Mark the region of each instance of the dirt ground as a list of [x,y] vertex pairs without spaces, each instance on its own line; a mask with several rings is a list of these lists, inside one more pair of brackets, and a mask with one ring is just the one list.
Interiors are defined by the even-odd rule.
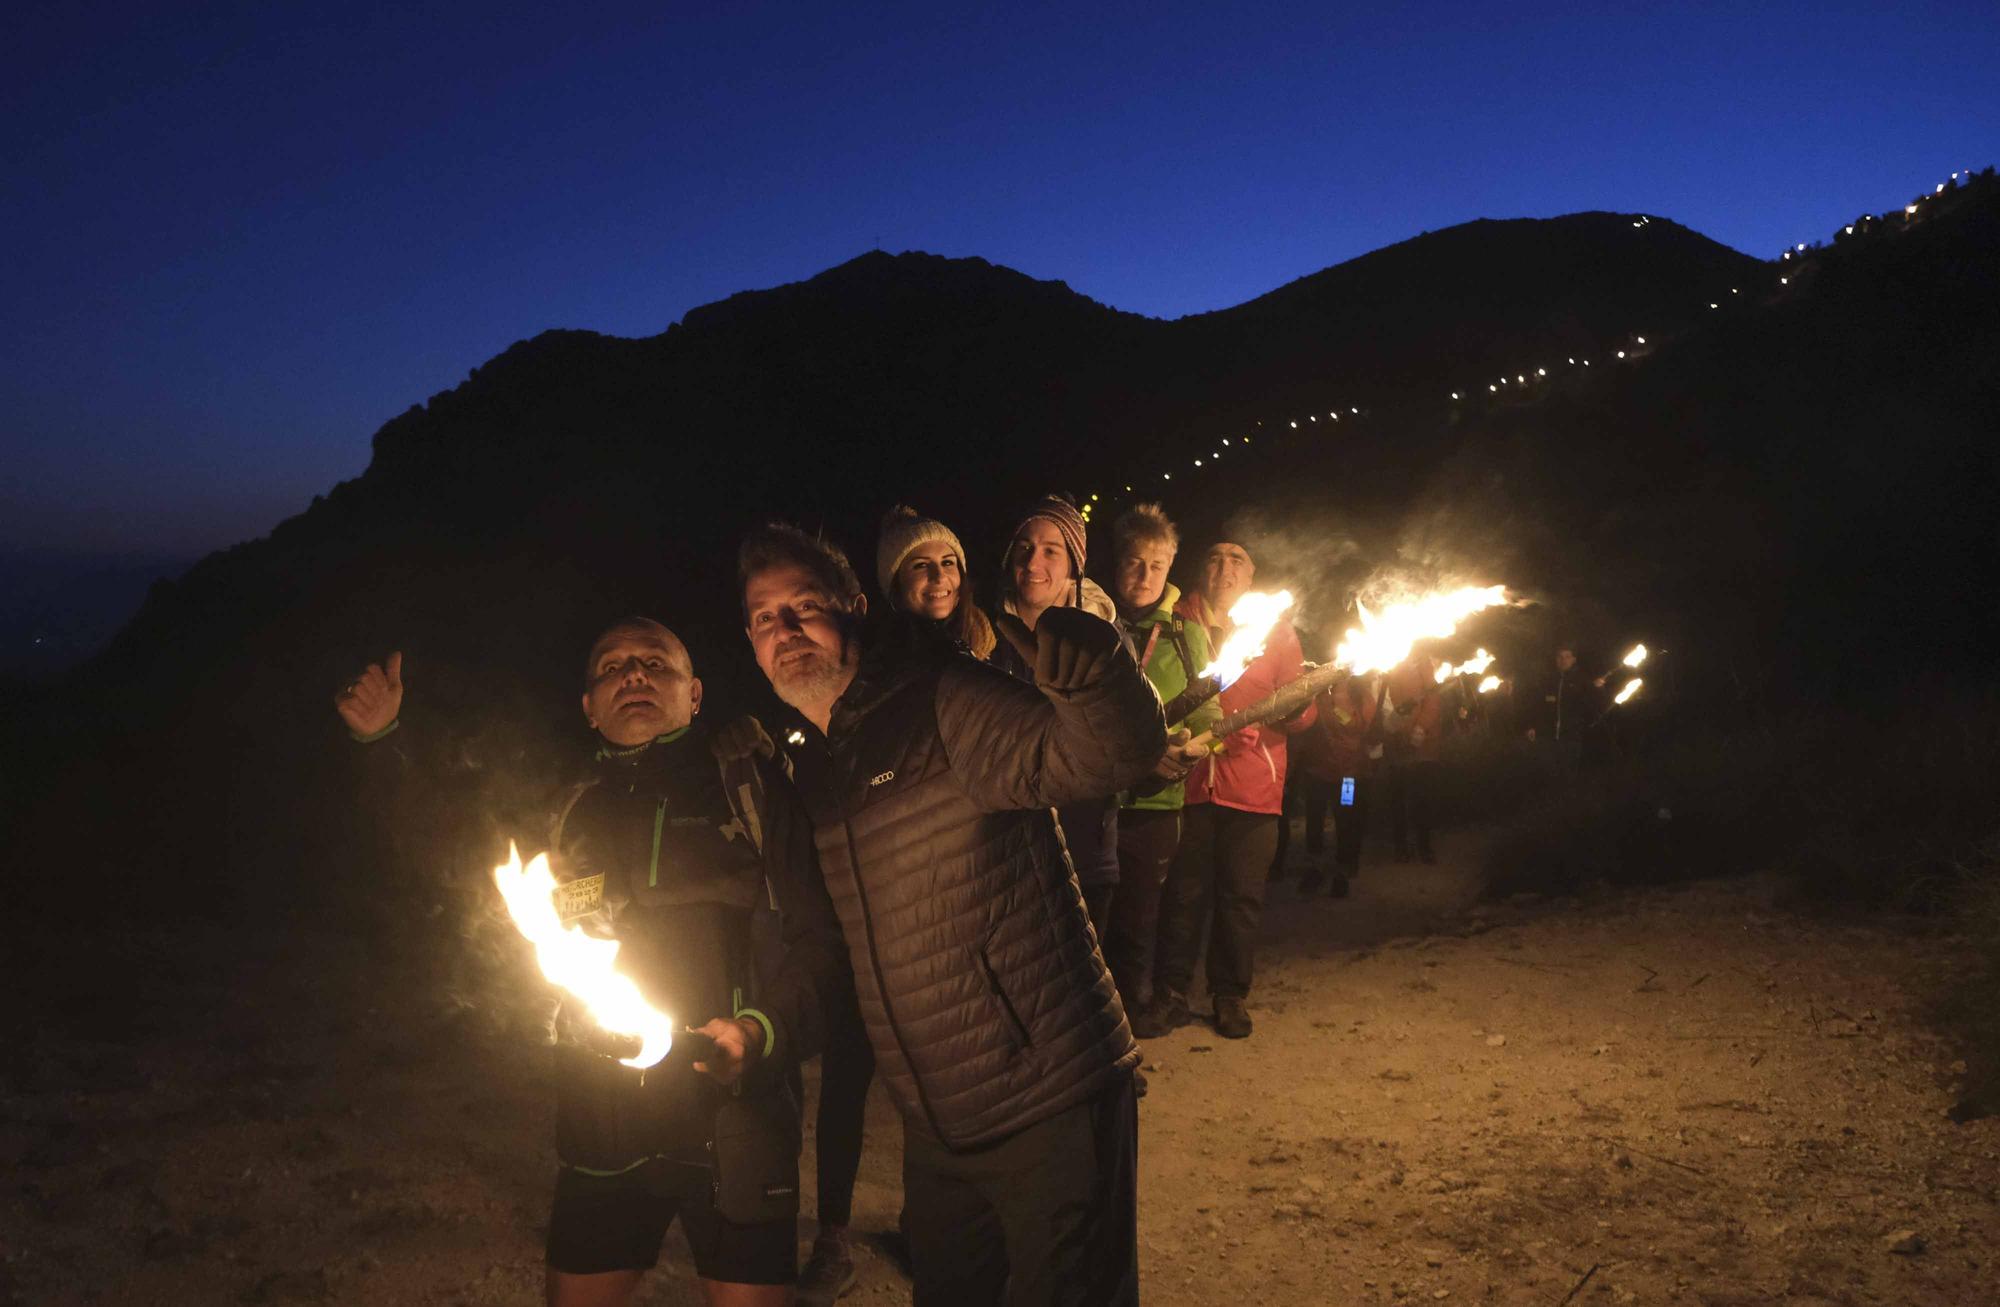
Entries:
[[[1832,923],[1783,910],[1772,883],[1739,880],[1577,901],[1473,904],[1473,837],[1460,836],[1439,868],[1368,866],[1351,899],[1302,901],[1292,885],[1273,886],[1248,1042],[1223,1041],[1201,1023],[1145,1047],[1151,1092],[1141,1105],[1141,1255],[1145,1300],[1157,1304],[1422,1302],[2000,1304],[2000,1119],[1953,1123],[1954,1053],[1922,1021],[1922,1006],[1962,946],[1894,924]],[[250,1303],[475,1304],[537,1302],[553,1154],[548,1059],[528,1041],[441,1035],[406,993],[364,983],[366,956],[286,949],[244,971],[245,941],[182,935],[24,949],[45,981],[10,1042],[0,1133],[0,1304]],[[900,1203],[898,1127],[878,1089],[855,1208],[863,1230],[891,1229]],[[673,1233],[643,1302],[696,1302],[684,1244]],[[909,1287],[882,1254],[864,1249],[854,1303],[905,1303]],[[811,1237],[812,1151],[807,1143],[803,1240]],[[140,975],[140,987],[90,983],[99,974]]]

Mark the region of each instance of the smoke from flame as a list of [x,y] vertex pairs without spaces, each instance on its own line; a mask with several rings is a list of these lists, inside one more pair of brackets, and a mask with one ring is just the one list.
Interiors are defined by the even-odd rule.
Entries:
[[607,1032],[639,1038],[642,1048],[632,1057],[618,1059],[626,1066],[642,1069],[655,1065],[669,1053],[673,1039],[673,1021],[646,1002],[632,980],[613,969],[619,942],[590,936],[576,926],[563,927],[554,903],[555,882],[546,853],[538,854],[523,868],[516,846],[510,841],[508,862],[495,868],[494,877],[516,928],[532,943],[543,976],[582,1001],[591,1018]]
[[1263,653],[1270,632],[1283,614],[1292,608],[1295,599],[1288,589],[1273,594],[1254,591],[1244,593],[1230,609],[1229,616],[1234,628],[1212,660],[1200,673],[1201,677],[1217,677],[1225,688],[1234,683],[1254,660]]

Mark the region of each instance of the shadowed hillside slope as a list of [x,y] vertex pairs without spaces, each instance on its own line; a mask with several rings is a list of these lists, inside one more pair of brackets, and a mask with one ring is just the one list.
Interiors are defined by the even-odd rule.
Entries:
[[[329,696],[361,662],[402,647],[413,694],[515,758],[575,737],[576,656],[595,628],[627,610],[660,613],[688,636],[717,711],[762,704],[734,614],[732,543],[746,524],[773,513],[828,528],[872,578],[873,524],[884,506],[903,498],[958,524],[986,595],[1013,505],[1052,485],[1114,501],[1157,493],[1196,533],[1246,509],[1297,545],[1285,558],[1304,579],[1393,556],[1508,580],[1607,623],[1637,616],[1690,630],[1706,619],[1747,645],[1736,676],[1825,629],[1761,607],[1772,586],[1820,575],[1852,512],[1896,514],[1991,478],[1991,453],[1968,436],[1993,416],[1994,200],[1986,178],[1907,233],[1814,253],[1812,276],[1792,278],[1665,221],[1626,214],[1467,224],[1323,271],[1233,310],[1168,323],[1136,317],[981,261],[870,254],[798,284],[733,296],[644,341],[559,330],[522,342],[379,431],[370,468],[264,538],[215,555],[153,594],[135,622],[21,729],[39,763],[24,783],[38,858],[146,870],[123,884],[126,902],[229,908],[245,895],[286,901],[349,870],[311,833],[342,828],[351,799]],[[1485,396],[1478,382],[1587,350],[1604,366]],[[1192,467],[1225,434],[1257,437],[1221,464]],[[1637,329],[1650,357],[1610,366]],[[1799,480],[1802,462],[1840,470],[1834,481]],[[1878,503],[1845,500],[1871,484],[1896,488]],[[1750,548],[1782,566],[1743,567]],[[1826,607],[1848,591],[1831,570]]]

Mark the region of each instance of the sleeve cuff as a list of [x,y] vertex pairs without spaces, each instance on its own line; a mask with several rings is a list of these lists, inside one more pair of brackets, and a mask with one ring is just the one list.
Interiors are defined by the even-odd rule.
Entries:
[[400,724],[400,718],[396,718],[379,731],[364,735],[349,730],[350,737],[358,743],[367,744],[381,740],[396,731]]
[[748,1020],[755,1022],[763,1031],[764,1041],[760,1056],[769,1059],[775,1048],[775,1032],[772,1022],[766,1015],[754,1008],[741,1008],[734,1014],[737,1021]]

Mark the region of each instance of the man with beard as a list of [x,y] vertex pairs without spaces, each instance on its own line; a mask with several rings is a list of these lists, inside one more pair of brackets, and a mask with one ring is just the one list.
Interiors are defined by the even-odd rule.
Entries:
[[1090,930],[1050,807],[1121,790],[1153,769],[1165,742],[1158,701],[1108,623],[1074,608],[1049,608],[1031,632],[1009,615],[995,626],[1035,667],[1035,684],[1014,681],[898,615],[863,628],[865,600],[841,551],[785,525],[753,531],[738,552],[747,637],[774,690],[811,724],[794,756],[799,791],[811,816],[825,880],[845,932],[861,1010],[882,1076],[905,1121],[904,1178],[917,1307],[1137,1303],[1135,1044]]
[[[716,1195],[717,1119],[734,1083],[777,1159],[798,1154],[796,1108],[781,1072],[816,1049],[824,1028],[822,996],[847,983],[837,924],[812,861],[810,830],[782,771],[763,759],[733,756],[723,765],[698,715],[703,689],[681,640],[657,621],[628,617],[600,634],[586,662],[582,712],[600,741],[589,774],[560,801],[549,844],[566,917],[620,944],[619,967],[654,1006],[679,1018],[716,1017],[701,1028],[716,1044],[716,1056],[692,1070],[671,1060],[639,1072],[609,1056],[602,1032],[564,1006],[556,1047],[559,1169],[547,1243],[547,1301],[557,1307],[596,1307],[631,1302],[671,1223],[681,1221],[707,1301],[715,1307],[781,1307],[790,1302],[796,1255],[796,1215],[725,1213]],[[396,653],[356,678],[336,699],[337,711],[371,758],[407,770],[422,742],[403,726],[402,657]],[[753,955],[753,914],[768,895],[782,911],[786,950],[781,968],[759,967]]]

